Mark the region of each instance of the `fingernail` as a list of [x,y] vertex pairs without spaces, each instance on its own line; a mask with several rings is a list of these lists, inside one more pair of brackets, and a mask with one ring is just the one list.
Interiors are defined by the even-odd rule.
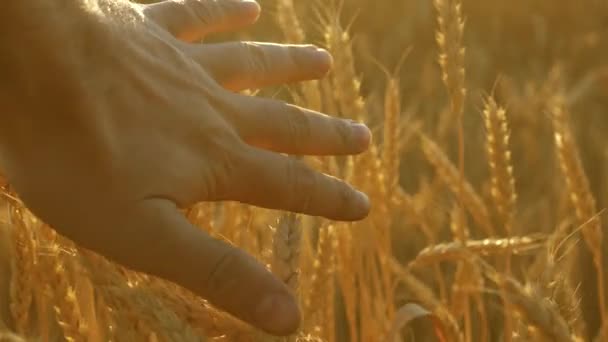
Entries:
[[238,8],[239,12],[245,15],[253,17],[256,19],[260,16],[261,8],[259,4],[254,0],[239,0],[237,2],[238,4]]
[[356,146],[360,147],[360,151],[364,151],[370,146],[372,138],[371,132],[367,126],[363,124],[355,122],[352,122],[351,125],[352,132],[353,142]]
[[315,52],[316,54],[316,58],[320,64],[322,64],[325,69],[330,69],[333,63],[333,58],[330,53],[326,50],[325,49],[317,48]]
[[293,298],[285,294],[272,294],[264,297],[259,303],[256,308],[255,315],[255,319],[260,327],[270,332],[281,334],[289,334],[294,332],[298,327],[300,319],[299,310]]
[[296,53],[296,57],[299,65],[309,70],[313,69],[314,73],[320,77],[326,74],[330,69],[333,63],[333,59],[329,52],[311,45],[304,48],[301,54]]

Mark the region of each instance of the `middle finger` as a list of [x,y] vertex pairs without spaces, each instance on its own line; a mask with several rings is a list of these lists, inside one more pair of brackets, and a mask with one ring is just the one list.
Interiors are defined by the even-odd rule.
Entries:
[[235,99],[230,102],[229,107],[223,110],[243,140],[253,146],[270,150],[277,152],[298,155],[347,155],[363,153],[369,147],[371,140],[371,132],[367,126],[353,121],[329,116],[324,114],[280,101],[270,99],[234,94]]

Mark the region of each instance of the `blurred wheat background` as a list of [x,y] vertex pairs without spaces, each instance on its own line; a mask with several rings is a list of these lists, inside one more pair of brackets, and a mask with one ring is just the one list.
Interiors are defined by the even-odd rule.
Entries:
[[362,120],[373,128],[375,142],[369,152],[349,158],[306,158],[317,169],[344,178],[371,195],[373,213],[363,222],[345,223],[259,209],[234,203],[202,203],[186,211],[190,220],[206,230],[247,250],[287,283],[299,298],[304,321],[298,334],[284,339],[267,336],[215,309],[196,296],[172,284],[125,269],[71,243],[34,217],[5,183],[3,187],[0,238],[0,324],[0,341],[551,341],[608,341],[604,233],[608,188],[608,2],[597,0],[417,0],[383,1],[361,0],[327,1],[263,0],[264,15],[252,30],[216,39],[234,38],[318,44],[334,54],[334,70],[323,80],[263,90],[257,95],[278,97],[333,115]]

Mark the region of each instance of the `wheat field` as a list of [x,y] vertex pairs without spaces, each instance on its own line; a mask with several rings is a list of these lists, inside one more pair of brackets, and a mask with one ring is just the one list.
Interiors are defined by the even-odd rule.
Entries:
[[346,180],[370,195],[372,214],[361,222],[347,223],[250,207],[237,203],[200,203],[184,212],[190,220],[216,237],[240,246],[285,281],[299,300],[303,321],[298,333],[289,337],[271,337],[221,312],[184,289],[160,279],[130,271],[72,243],[30,213],[8,184],[2,183],[0,226],[0,341],[388,341],[608,341],[608,318],[604,226],[608,195],[608,3],[598,0],[513,0],[359,0],[329,1],[261,0],[264,12],[258,24],[249,30],[216,39],[234,38],[317,44],[332,52],[335,67],[325,79],[262,90],[254,96],[275,96],[324,113],[363,121],[373,129],[374,141],[369,151],[355,157],[304,158],[313,167]]

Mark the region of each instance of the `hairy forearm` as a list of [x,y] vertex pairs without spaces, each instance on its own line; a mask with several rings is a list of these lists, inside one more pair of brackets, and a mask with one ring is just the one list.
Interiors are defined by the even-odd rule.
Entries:
[[8,150],[18,150],[30,137],[32,125],[45,125],[50,120],[61,120],[77,110],[79,99],[83,94],[83,71],[88,59],[87,54],[94,53],[95,48],[102,49],[103,39],[99,39],[100,26],[99,18],[84,0],[20,0],[7,2],[0,13],[0,146],[4,158]]
[[40,57],[34,53],[42,52],[56,56],[55,51],[73,44],[80,28],[90,20],[84,4],[86,0],[23,0],[7,2],[0,13],[0,41],[3,54],[14,59],[18,56],[22,61],[29,61]]
[[84,5],[84,0],[23,0],[8,2],[0,15],[0,76],[0,92],[23,92],[41,82],[46,75],[57,78],[60,74],[54,73],[73,65],[75,59],[79,57],[76,53],[86,42],[86,33],[91,30],[93,23]]
[[41,95],[35,91],[47,88],[48,82],[58,85],[64,84],[73,73],[86,73],[91,67],[91,63],[102,54],[117,50],[116,39],[122,33],[112,32],[115,28],[113,24],[121,19],[132,21],[134,17],[128,0],[21,0],[8,2],[0,13],[0,97],[10,93],[14,95]]

